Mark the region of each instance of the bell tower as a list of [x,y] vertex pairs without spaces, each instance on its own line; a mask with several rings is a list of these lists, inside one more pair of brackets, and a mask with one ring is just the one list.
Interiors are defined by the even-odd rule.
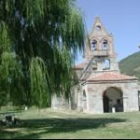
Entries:
[[89,33],[87,40],[86,38],[86,42],[84,58],[87,63],[91,62],[93,64],[95,72],[96,71],[114,71],[119,72],[118,62],[117,62],[116,58],[116,54],[114,50],[113,38],[112,34],[109,34],[105,29],[102,23],[99,18],[100,17],[96,17],[93,27],[93,28],[90,34]]

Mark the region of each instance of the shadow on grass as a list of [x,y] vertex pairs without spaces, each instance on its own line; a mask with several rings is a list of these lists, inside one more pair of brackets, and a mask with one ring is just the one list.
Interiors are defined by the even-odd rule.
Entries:
[[[88,118],[70,119],[53,119],[50,118],[46,119],[37,119],[27,120],[23,120],[23,122],[20,126],[16,127],[11,127],[11,129],[18,129],[23,128],[29,133],[24,135],[22,133],[22,136],[20,131],[14,132],[9,132],[9,135],[8,132],[4,130],[6,129],[1,130],[0,135],[0,139],[3,138],[13,138],[28,139],[40,138],[40,136],[44,134],[63,133],[68,133],[75,132],[81,130],[102,128],[106,127],[107,124],[114,123],[119,123],[127,121],[125,119],[109,118],[104,118],[94,119]],[[7,136],[10,135],[9,137]]]

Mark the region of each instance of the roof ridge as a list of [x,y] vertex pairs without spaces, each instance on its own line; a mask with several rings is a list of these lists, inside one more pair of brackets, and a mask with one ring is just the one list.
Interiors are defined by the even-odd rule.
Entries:
[[124,75],[120,73],[112,72],[106,72],[99,74],[95,75],[91,75],[87,80],[88,81],[99,81],[97,80],[101,81],[99,80],[103,81],[108,80],[106,81],[111,80],[116,80],[114,81],[119,80],[132,80],[136,79],[134,80],[139,79],[137,77],[127,76],[129,75]]

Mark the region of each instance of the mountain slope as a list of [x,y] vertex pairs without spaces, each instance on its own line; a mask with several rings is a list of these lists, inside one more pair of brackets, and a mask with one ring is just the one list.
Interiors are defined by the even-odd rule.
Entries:
[[137,76],[139,79],[140,82],[140,52],[137,52],[125,58],[119,62],[119,65],[122,73],[125,74],[132,76]]

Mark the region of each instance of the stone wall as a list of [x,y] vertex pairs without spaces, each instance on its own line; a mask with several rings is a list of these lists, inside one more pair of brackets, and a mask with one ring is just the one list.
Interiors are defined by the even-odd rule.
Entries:
[[[123,94],[123,102],[124,112],[138,111],[139,110],[138,103],[138,89],[137,82],[133,81],[129,81],[127,82],[122,83],[124,82],[107,83],[109,82],[101,83],[87,83],[87,84],[83,86],[83,88],[86,92],[87,96],[87,108],[83,111],[90,113],[95,113],[95,114],[99,113],[103,113],[103,95],[104,91],[111,87],[113,87],[117,88],[121,90]],[[79,100],[79,101],[83,102],[80,100]]]
[[76,110],[78,107],[78,96],[81,91],[81,89],[79,85],[75,85],[75,86],[71,88],[71,91],[69,99],[66,99],[62,94],[61,96],[57,96],[56,94],[53,95],[51,99],[51,108],[55,110],[61,109],[65,110],[69,109],[72,110]]
[[64,110],[71,109],[71,103],[67,100],[63,97],[65,96],[60,95],[62,96],[58,96],[54,94],[51,99],[51,108],[54,110],[62,110],[60,109]]

